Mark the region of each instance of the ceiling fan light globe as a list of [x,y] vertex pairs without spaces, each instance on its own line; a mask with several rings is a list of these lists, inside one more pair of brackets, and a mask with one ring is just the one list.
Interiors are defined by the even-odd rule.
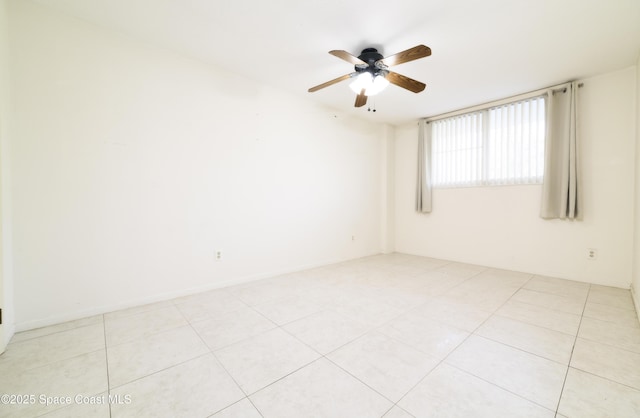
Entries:
[[385,77],[381,75],[377,75],[373,80],[371,86],[367,89],[365,95],[370,96],[376,95],[386,88],[389,84],[389,82]]
[[368,72],[364,72],[356,76],[354,81],[349,84],[350,88],[357,94],[361,94],[362,89],[368,90],[373,84],[373,79],[372,75]]

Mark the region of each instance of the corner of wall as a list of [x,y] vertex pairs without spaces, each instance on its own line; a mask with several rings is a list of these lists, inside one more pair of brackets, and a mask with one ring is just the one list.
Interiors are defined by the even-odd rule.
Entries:
[[9,128],[10,98],[9,67],[9,45],[8,12],[9,6],[7,0],[0,0],[0,27],[2,31],[0,35],[0,161],[0,306],[3,311],[3,322],[0,340],[0,353],[4,350],[4,346],[9,342],[15,332],[15,326],[13,302],[13,287],[11,230],[10,167],[9,155],[10,151],[9,140],[10,132]]
[[640,296],[637,291],[634,285],[634,283],[632,283],[631,288],[631,292],[632,298],[638,318],[639,322],[640,320]]
[[636,98],[635,105],[636,109],[635,116],[636,151],[635,156],[635,196],[634,219],[634,228],[633,261],[631,289],[632,298],[636,309],[636,313],[640,322],[640,294],[637,293],[640,291],[640,53],[636,62],[636,84],[635,88]]
[[381,253],[387,254],[395,252],[395,126],[386,124],[382,126],[380,137],[381,149],[381,198],[380,241]]

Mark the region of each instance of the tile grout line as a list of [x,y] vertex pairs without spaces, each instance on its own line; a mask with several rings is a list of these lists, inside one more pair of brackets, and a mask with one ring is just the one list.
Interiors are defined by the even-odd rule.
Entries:
[[[234,381],[239,386],[241,391],[246,394],[246,397],[260,415],[264,418],[264,416],[258,407],[253,402],[250,397],[251,396],[269,387],[277,382],[302,369],[314,363],[324,357],[321,353],[284,329],[284,325],[280,325],[256,309],[255,306],[250,305],[243,301],[241,301],[247,305],[247,307],[273,324],[275,327],[258,333],[254,335],[235,342],[228,345],[217,350],[226,348],[243,341],[245,341],[256,336],[261,335],[274,330],[279,329],[291,336],[304,345],[321,356],[307,363],[292,371],[263,387],[249,394],[246,393],[235,380],[231,374],[217,357],[213,350],[211,350],[212,354],[216,357],[217,360]],[[318,312],[316,312],[303,317],[305,318],[315,314]],[[292,321],[288,323],[295,322],[296,321]]]
[[[91,324],[82,325],[49,333],[49,334],[40,335],[32,337],[27,338],[23,340],[15,341],[10,341],[8,345],[11,344],[17,345],[31,341],[36,339],[41,338],[52,336],[66,332],[77,330],[97,325],[102,322],[103,324],[104,322],[103,318],[101,320]],[[60,325],[66,323],[65,321],[61,323],[55,324],[47,326],[36,328],[31,330],[21,331],[22,332],[28,332],[33,331],[51,326],[55,326]],[[79,320],[86,319],[84,318],[80,318]],[[98,315],[103,317],[103,314]],[[69,322],[74,322],[72,321],[66,321]]]
[[[537,276],[532,274],[532,276],[516,290],[516,292],[493,312],[485,322],[486,322],[494,316],[508,319],[514,321],[521,322],[528,325],[545,330],[557,332],[564,335],[576,337],[579,327],[576,331],[576,335],[566,333],[518,319],[507,317],[496,313],[507,304],[519,290],[528,288],[524,287]],[[526,350],[522,348],[511,345],[480,334],[475,334],[478,336],[486,339],[512,348],[556,363],[564,365],[563,363]],[[536,291],[539,293],[543,293],[552,295],[556,295],[553,293],[540,291]],[[484,322],[473,331],[474,334],[484,323]],[[545,310],[549,308],[532,305],[539,307]],[[522,304],[526,302],[518,302]],[[558,313],[562,311],[554,311]],[[585,299],[585,306],[586,304],[586,297]],[[577,316],[579,315],[571,314]],[[570,358],[568,364],[570,363]],[[575,346],[575,339],[574,344]]]
[[583,337],[579,337],[586,341],[609,347],[614,348],[618,350],[627,352],[633,354],[640,355],[640,351],[636,351],[613,344],[606,342],[599,341],[594,339]]
[[[552,410],[508,389],[487,380],[483,378],[458,367],[445,362],[447,358],[473,335],[483,338],[487,338],[474,333],[482,326],[503,306],[511,299],[513,295],[508,299],[472,331],[468,333],[470,334],[454,348],[432,369],[401,398],[394,406],[398,406],[398,403],[403,399],[424,380],[438,367],[443,363],[460,371],[483,381],[528,402],[536,405],[548,411],[553,412]],[[530,278],[518,288],[518,290],[522,288],[531,280],[536,276],[532,274]],[[530,353],[515,347],[512,348],[543,358],[543,357]],[[498,341],[497,343],[511,347]]]
[[[551,361],[551,360],[536,354],[528,352],[520,348],[516,347],[476,334],[476,331],[479,329],[494,316],[501,316],[496,314],[496,312],[506,305],[517,292],[525,287],[535,276],[533,273],[526,282],[525,282],[501,305],[484,321],[472,331],[467,339],[473,335],[478,337],[487,339],[514,349]],[[547,407],[510,390],[494,383],[452,364],[446,363],[446,364],[483,381],[491,385],[501,389],[509,393],[530,403],[537,405],[542,408],[551,412],[554,412]],[[442,362],[445,362],[446,358],[456,349],[454,349],[444,358]]]
[[[216,355],[212,349],[206,342],[200,334],[193,326],[193,325],[179,309],[178,310],[182,316],[187,322],[189,326],[208,350],[215,360],[225,372],[232,380],[239,389],[241,393],[245,395],[243,398],[219,410],[214,412],[209,416],[211,417],[215,415],[223,410],[228,408],[240,402],[244,399],[248,399],[249,401],[263,418],[265,417],[262,414],[249,398],[249,397],[245,392],[240,385],[223,364]],[[242,300],[240,301],[246,305],[246,303]],[[203,354],[202,357],[206,355],[208,354]],[[197,358],[202,356],[198,356]],[[190,359],[189,361],[194,359]]]
[[238,404],[244,400],[246,400],[250,402],[252,406],[253,406],[260,416],[264,418],[262,414],[249,398],[250,397],[246,396],[245,397],[228,405],[221,409],[207,416],[207,418],[215,418],[216,415]]
[[123,383],[113,387],[113,389],[118,389],[130,384],[160,373],[170,369],[174,367],[182,365],[199,358],[206,356],[211,353],[204,353],[190,359],[184,360],[170,366],[168,366],[145,375],[134,379],[125,383]]
[[[213,413],[212,416],[233,405],[245,399],[247,399],[253,404],[246,393],[242,388],[238,382],[224,365],[219,359],[210,347],[203,341],[209,350],[209,354],[211,354],[216,362],[225,372],[244,396],[244,397],[233,403]],[[256,408],[260,415],[263,416],[261,412]],[[198,337],[202,339],[199,335],[198,333]],[[193,331],[197,334],[195,330]],[[255,409],[255,404],[254,407]]]
[[96,353],[103,350],[105,348],[101,347],[100,348],[93,350],[76,354],[70,357],[67,357],[48,362],[44,364],[38,366],[15,370],[10,370],[6,372],[9,375],[19,374],[21,373],[33,371],[43,368],[47,367],[66,361],[78,358],[87,355]]
[[[635,315],[636,314],[635,307],[632,309],[623,308],[618,306],[614,306],[609,304],[604,303],[596,302],[591,301],[590,303],[595,305],[608,307],[609,308],[613,308],[622,311],[626,312],[630,312],[634,314]],[[597,319],[599,318],[595,318],[593,319]],[[607,321],[610,322],[612,321]]]
[[[104,317],[102,318],[103,330],[104,347],[96,350],[80,353],[73,356],[57,360],[35,367],[12,372],[13,373],[22,373],[36,370],[41,368],[48,367],[63,362],[99,352],[104,349],[105,353],[105,361],[107,382],[107,394],[110,394],[109,387],[108,356],[107,354],[106,339],[106,328],[104,325]],[[37,416],[44,416],[52,412],[59,411],[70,408],[76,403],[74,403],[60,408],[45,412],[41,415]],[[100,325],[97,323],[89,325],[74,328],[64,331],[69,331],[85,327]],[[34,338],[41,338],[59,333],[58,332]],[[104,392],[101,391],[94,394],[90,393],[89,395],[98,395]],[[111,406],[109,403],[109,415],[111,418]],[[24,342],[31,341],[29,340],[25,340]]]
[[[492,314],[483,321],[471,332],[463,330],[469,334],[445,356],[424,376],[403,395],[394,405],[402,409],[398,404],[412,391],[419,385],[436,369],[445,362],[446,358],[447,358],[457,349],[463,344],[473,335],[475,331],[491,318]],[[484,270],[477,273],[460,283],[461,284],[481,274]],[[503,306],[508,300],[503,303]],[[458,286],[454,286],[453,288]],[[498,387],[500,386],[494,385]]]
[[537,402],[527,398],[522,395],[515,392],[511,390],[496,384],[480,376],[478,376],[453,364],[446,363],[446,365],[456,369],[463,373],[478,379],[488,384],[506,392],[529,403],[537,406],[549,412],[555,413],[553,410]]
[[[566,364],[557,360],[552,359],[544,356],[524,349],[498,340],[491,337],[486,336],[478,334],[473,334],[480,338],[482,338],[495,343],[500,344],[505,346],[522,352],[530,355],[535,356],[553,363],[555,363],[564,366],[569,364]],[[567,335],[569,334],[564,334]]]
[[582,312],[580,316],[580,319],[574,340],[566,370],[565,375],[556,407],[555,413],[555,417],[558,417],[559,413],[559,408],[561,403],[564,390],[569,372],[571,368],[571,362],[573,358],[573,355],[582,323],[584,316],[584,312],[586,308],[591,290],[591,283],[589,286],[585,300],[583,306]]
[[[198,355],[163,368],[139,377],[129,381],[116,386],[112,389],[117,389],[132,383],[157,374],[170,369],[174,367],[182,365],[194,360],[205,356],[209,354],[213,354],[207,344],[203,341],[202,341],[205,346],[209,352]],[[171,328],[171,329],[151,334],[147,336],[143,336],[129,342],[117,344],[115,345],[116,347],[125,344],[141,340],[150,336],[155,336],[167,332],[174,330],[176,328]],[[178,311],[183,317],[187,323],[186,325],[182,325],[179,327],[184,327],[189,326],[194,332],[200,340],[202,340],[201,336],[197,332],[191,325],[191,324],[184,316],[180,311]],[[105,345],[106,343],[106,335],[105,337]],[[105,331],[106,333],[106,326]]]
[[[567,299],[572,299],[572,297],[568,296],[561,295],[551,292],[544,291],[521,287],[517,290],[524,290],[536,293],[543,295],[560,297]],[[575,315],[579,315],[577,314],[560,310],[554,308],[538,305],[534,303],[523,301],[517,300],[514,302],[541,307],[554,311],[559,312],[567,313]]]
[[[12,373],[21,373],[36,370],[42,368],[51,366],[58,363],[74,359],[91,354],[97,353],[103,350],[103,348],[95,350],[78,354],[67,358],[61,359],[39,366],[18,371]],[[106,334],[104,325],[103,321],[103,336],[104,340],[105,362],[107,378],[107,394],[109,394],[109,384],[108,361],[106,346]],[[64,410],[72,407],[76,403],[73,403],[54,410],[46,411],[37,417],[45,416],[53,412]],[[99,395],[104,392],[101,391],[94,394],[88,394],[92,396],[95,395],[95,396]],[[109,415],[111,418],[111,407],[109,404]],[[35,338],[45,337],[51,334]],[[96,324],[92,324],[92,326],[98,325],[97,322]],[[73,329],[82,328],[82,327],[73,328]]]
[[380,396],[392,404],[389,410],[385,411],[383,416],[391,410],[396,405],[393,401],[382,394],[365,382],[335,362],[327,356],[332,353],[353,342],[362,338],[368,333],[375,330],[375,327],[359,335],[352,340],[347,342],[325,354],[318,351],[297,337],[281,327],[283,331],[295,338],[306,346],[320,355],[320,357],[288,374],[280,378],[266,386],[252,393],[252,395],[263,390],[279,381],[300,370],[318,361],[323,359],[329,362]]
[[[513,317],[502,314],[496,312],[494,315],[501,318],[519,322],[542,329],[555,332],[572,337],[576,335],[573,334],[565,331],[562,331],[535,323],[532,321]],[[568,315],[572,315],[579,318],[579,315],[566,313]],[[528,305],[531,306],[535,306],[543,309],[547,309],[536,305]],[[564,313],[560,311],[555,311],[553,312]]]
[[[308,366],[322,359],[326,360],[377,394],[391,403],[391,407],[381,416],[385,415],[396,406],[394,402],[363,381],[346,370],[329,358],[328,355],[361,338],[369,332],[377,330],[381,325],[372,327],[355,338],[335,348],[328,353],[324,354],[300,339],[295,335],[286,330],[283,326],[276,324],[278,328],[297,340],[310,349],[320,355],[318,358],[281,377],[264,387],[259,389],[247,396],[250,400],[249,396],[259,392],[263,390]],[[347,319],[356,321],[354,319],[338,313],[329,308],[318,311],[329,310]],[[260,312],[255,310],[261,315],[270,321],[270,319]],[[305,316],[304,318],[318,313],[319,312]],[[294,320],[288,323],[296,322]],[[257,407],[255,408],[260,412]]]
[[[105,355],[105,362],[107,378],[107,396],[111,395],[111,389],[109,371],[108,349],[106,328],[106,321],[104,313],[102,316],[103,330],[104,339]],[[109,413],[109,417],[112,418],[111,402],[108,402]]]
[[570,367],[581,372],[603,380],[605,380],[611,383],[616,385],[623,386],[628,389],[630,389],[640,394],[640,388],[639,388],[623,383],[613,380],[610,378],[601,376],[589,371],[585,370],[575,367]]
[[[517,350],[559,364],[563,364],[536,354],[532,353],[517,347],[514,347],[508,344],[485,337],[476,333],[476,331],[484,325],[490,319],[495,316],[501,316],[495,313],[498,311],[508,303],[519,290],[524,289],[527,284],[537,276],[532,273],[530,278],[525,282],[501,305],[481,324],[473,331],[472,335],[476,335],[477,337],[484,338]],[[554,416],[558,413],[549,408],[510,390],[487,380],[470,372],[469,372],[454,365],[447,363],[448,365],[477,378],[516,396],[526,401],[536,405],[548,411],[554,412]],[[553,293],[542,292],[538,293],[552,294]],[[545,329],[544,327],[539,327]],[[522,321],[523,323],[527,322]],[[586,298],[585,303],[586,305]]]

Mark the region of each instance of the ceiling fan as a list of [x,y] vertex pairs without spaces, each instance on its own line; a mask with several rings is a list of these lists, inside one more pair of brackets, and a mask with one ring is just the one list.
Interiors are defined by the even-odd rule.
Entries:
[[416,93],[423,91],[427,85],[421,82],[388,70],[389,67],[426,57],[431,55],[431,49],[423,45],[419,45],[409,49],[385,58],[374,48],[365,48],[357,58],[344,50],[333,50],[328,53],[355,65],[355,72],[345,75],[313,87],[307,91],[314,92],[342,81],[349,79],[353,79],[349,86],[357,95],[355,102],[355,107],[365,106],[368,97],[378,93],[390,83]]

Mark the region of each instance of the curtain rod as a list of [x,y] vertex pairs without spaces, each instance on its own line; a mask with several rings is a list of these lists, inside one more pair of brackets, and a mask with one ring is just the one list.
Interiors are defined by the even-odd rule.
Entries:
[[[446,118],[469,113],[476,111],[498,106],[516,101],[543,95],[549,91],[556,92],[560,91],[565,92],[567,87],[572,81],[524,93],[493,101],[471,106],[464,108],[421,119],[422,120],[428,123],[434,121]],[[577,87],[583,87],[584,83],[580,82]]]

